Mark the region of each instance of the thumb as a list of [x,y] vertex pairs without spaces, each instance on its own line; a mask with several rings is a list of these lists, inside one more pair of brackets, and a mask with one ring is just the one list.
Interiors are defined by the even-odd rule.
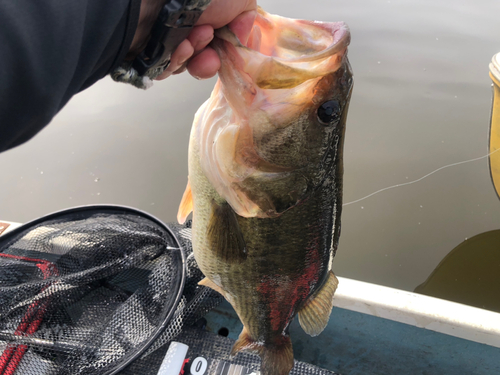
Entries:
[[242,13],[232,21],[228,25],[231,30],[238,38],[243,44],[247,43],[250,33],[251,33],[254,22],[257,15],[257,10],[251,10]]

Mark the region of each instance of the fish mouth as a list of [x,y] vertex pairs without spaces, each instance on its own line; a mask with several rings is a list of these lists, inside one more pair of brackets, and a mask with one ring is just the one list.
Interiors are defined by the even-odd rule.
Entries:
[[234,70],[240,71],[240,75],[246,75],[243,81],[252,81],[257,87],[265,89],[274,89],[293,88],[306,81],[332,73],[339,69],[350,42],[350,32],[348,26],[343,22],[323,22],[291,19],[269,14],[260,9],[246,45],[243,45],[228,27],[216,30],[212,45],[220,57],[221,67],[219,74],[221,78],[229,71],[233,71],[231,77],[235,77]]
[[350,42],[350,30],[345,22],[326,22],[290,19],[267,13],[260,8],[246,46],[226,27],[215,30],[214,40],[226,41],[235,47],[246,48],[258,52],[262,55],[292,62],[313,61],[345,50]]

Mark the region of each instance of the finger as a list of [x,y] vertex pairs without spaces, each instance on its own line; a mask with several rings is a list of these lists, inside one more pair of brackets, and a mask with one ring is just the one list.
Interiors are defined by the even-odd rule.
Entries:
[[[212,40],[214,36],[214,31],[212,27],[208,25],[203,25],[199,26],[195,26],[188,37],[188,39],[193,47],[194,48],[194,52],[193,56],[201,52]],[[172,73],[172,75],[176,75],[182,73],[187,70],[187,65],[189,61],[185,61],[179,68]]]
[[220,67],[220,60],[216,52],[212,48],[208,47],[201,52],[190,60],[187,66],[189,73],[194,77],[198,79],[205,79],[213,77],[216,74]]
[[212,40],[214,36],[214,30],[212,26],[208,25],[201,25],[199,26],[195,26],[189,35],[188,39],[193,47],[195,53],[200,51],[204,49]]
[[236,1],[232,0],[212,0],[206,10],[202,14],[197,23],[198,25],[209,24],[215,29],[223,27],[229,23],[238,15],[248,11],[257,9],[257,0]]
[[180,65],[182,66],[171,74],[173,75],[177,75],[182,73],[186,71],[187,70],[187,66],[189,62],[190,61],[186,61],[183,65]]
[[241,14],[232,21],[230,22],[228,26],[243,44],[247,43],[250,33],[251,33],[254,22],[257,15],[257,11],[253,10],[245,12]]
[[167,69],[160,75],[155,80],[162,80],[170,76],[173,72],[178,70],[194,53],[194,49],[190,42],[187,38],[179,45],[172,55],[170,63]]

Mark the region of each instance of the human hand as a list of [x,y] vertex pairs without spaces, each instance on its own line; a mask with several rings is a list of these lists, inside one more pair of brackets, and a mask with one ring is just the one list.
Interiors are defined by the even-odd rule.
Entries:
[[256,0],[212,0],[210,4],[203,13],[187,39],[182,42],[172,55],[170,65],[156,80],[164,79],[173,74],[177,74],[183,72],[186,68],[193,77],[200,79],[210,78],[216,74],[220,67],[220,59],[214,50],[207,45],[213,40],[214,29],[228,25],[231,30],[235,33],[242,43],[246,43],[252,28],[256,15],[257,4]]

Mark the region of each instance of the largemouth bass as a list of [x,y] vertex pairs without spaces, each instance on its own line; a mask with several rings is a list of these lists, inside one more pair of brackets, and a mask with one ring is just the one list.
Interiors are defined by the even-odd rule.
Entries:
[[200,283],[221,293],[234,308],[245,327],[233,348],[233,354],[243,350],[256,351],[262,358],[261,374],[266,375],[284,375],[289,373],[294,364],[292,346],[288,331],[292,319],[298,314],[301,326],[310,336],[318,335],[326,326],[332,309],[333,297],[338,282],[332,271],[332,261],[339,241],[342,200],[343,146],[346,119],[353,81],[346,53],[351,36],[345,23],[324,23],[282,18],[260,10],[246,47],[227,29],[218,30],[212,45],[220,57],[222,64],[217,82],[211,96],[196,113],[190,139],[188,184],[179,209],[178,220],[182,223],[193,210],[193,246],[195,258],[206,278]]

